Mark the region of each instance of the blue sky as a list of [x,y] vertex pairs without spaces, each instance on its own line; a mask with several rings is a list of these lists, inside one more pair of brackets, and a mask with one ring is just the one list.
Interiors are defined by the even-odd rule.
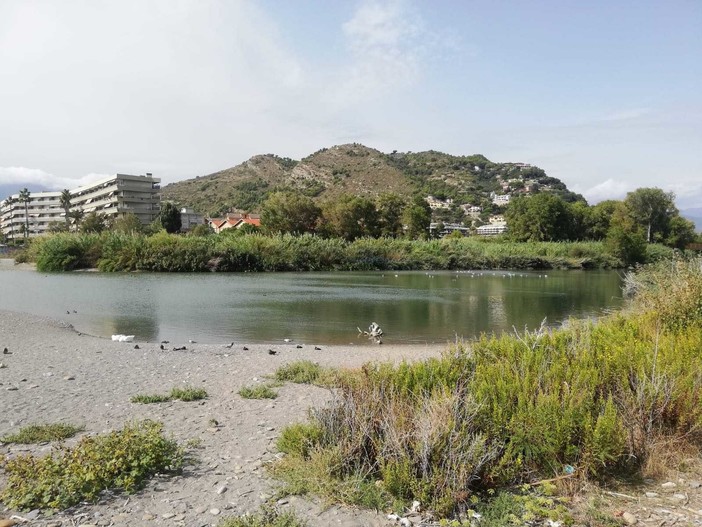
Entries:
[[324,146],[356,141],[384,151],[436,149],[455,154],[481,153],[496,161],[521,161],[538,165],[594,202],[643,186],[657,186],[676,192],[680,208],[702,207],[702,1],[575,2],[366,0],[341,2],[264,0],[259,2],[162,0],[145,2],[5,0],[0,7],[0,184],[29,181],[49,187],[69,187],[101,174],[153,172],[167,182],[202,175],[240,163],[255,154],[272,152],[298,159]]

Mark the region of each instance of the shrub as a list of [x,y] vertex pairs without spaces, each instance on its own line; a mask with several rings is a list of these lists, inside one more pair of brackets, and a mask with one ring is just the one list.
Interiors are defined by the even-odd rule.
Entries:
[[[439,358],[413,363],[367,365],[354,375],[339,375],[330,405],[312,410],[308,425],[294,425],[284,430],[277,447],[288,454],[273,469],[275,475],[300,492],[314,492],[326,497],[342,492],[341,502],[417,499],[444,518],[469,506],[476,493],[551,477],[568,466],[576,467],[576,476],[598,479],[640,472],[657,453],[656,444],[699,445],[702,440],[702,268],[699,260],[668,262],[645,270],[628,281],[636,294],[633,310],[597,321],[571,321],[566,328],[498,337],[483,337],[468,347],[459,344]],[[383,492],[348,492],[349,484],[359,489],[380,481]],[[527,506],[518,499],[515,506]]]
[[264,384],[259,384],[254,386],[246,386],[240,389],[238,393],[242,397],[246,399],[276,399],[279,394],[268,385]]
[[321,367],[317,364],[308,360],[299,360],[280,367],[275,373],[275,379],[283,382],[288,381],[301,384],[313,384],[319,379],[322,371]]
[[84,501],[96,501],[103,490],[118,489],[130,493],[140,489],[150,477],[159,472],[179,470],[183,460],[183,453],[176,443],[163,435],[161,424],[150,420],[127,425],[121,430],[104,435],[84,437],[74,448],[59,447],[46,457],[35,457],[31,453],[3,460],[3,467],[7,475],[7,484],[0,495],[0,499],[9,507],[24,510],[39,508],[64,509]]
[[136,395],[131,398],[131,403],[138,403],[147,404],[167,402],[174,400],[179,400],[188,402],[205,399],[207,396],[207,392],[203,389],[191,387],[180,388],[174,387],[169,394],[140,394]]
[[276,509],[268,506],[263,506],[259,513],[251,515],[246,514],[241,516],[223,519],[218,523],[218,527],[306,527],[307,523],[297,517],[294,512],[280,512]]
[[30,444],[64,440],[69,438],[84,430],[84,428],[66,424],[58,424],[32,425],[21,428],[18,433],[0,438],[0,442],[9,443]]

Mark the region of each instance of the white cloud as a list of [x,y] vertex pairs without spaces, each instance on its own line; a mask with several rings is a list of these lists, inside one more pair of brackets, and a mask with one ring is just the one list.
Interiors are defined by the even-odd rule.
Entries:
[[351,58],[351,62],[343,68],[340,77],[340,84],[335,94],[339,102],[344,102],[376,97],[384,95],[390,90],[407,86],[419,77],[429,36],[421,18],[408,2],[401,0],[380,1],[376,0],[368,0],[361,3],[351,19],[343,24],[342,29]]
[[595,204],[601,201],[612,199],[621,199],[625,197],[627,193],[635,188],[629,183],[612,179],[608,179],[588,189],[583,189],[577,185],[572,186],[574,191],[582,194],[590,204]]
[[69,178],[57,176],[40,169],[23,167],[0,167],[0,185],[20,185],[22,186],[33,185],[50,190],[61,190],[65,188],[72,189],[85,185],[107,176],[107,174],[101,174],[91,173],[78,178]]

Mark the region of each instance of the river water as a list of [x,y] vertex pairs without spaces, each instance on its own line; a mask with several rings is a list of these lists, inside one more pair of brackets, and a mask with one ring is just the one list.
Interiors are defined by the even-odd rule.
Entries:
[[137,340],[185,342],[189,339],[204,343],[249,342],[281,342],[284,337],[311,344],[337,344],[360,343],[357,328],[366,329],[371,322],[377,322],[386,333],[384,343],[443,343],[463,337],[470,338],[484,332],[493,333],[538,327],[544,318],[553,326],[572,316],[578,318],[598,316],[621,306],[621,277],[617,271],[526,271],[397,272],[273,273],[249,274],[105,274],[89,272],[52,274],[6,268],[0,270],[0,308],[48,316],[71,323],[77,330],[94,335],[133,334]]

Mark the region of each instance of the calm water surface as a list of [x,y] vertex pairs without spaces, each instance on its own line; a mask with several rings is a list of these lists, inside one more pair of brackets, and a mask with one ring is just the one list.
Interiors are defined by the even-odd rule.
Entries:
[[119,333],[136,335],[136,340],[185,342],[189,339],[207,343],[244,342],[276,342],[288,337],[300,342],[324,344],[358,342],[357,327],[364,329],[375,320],[386,333],[385,343],[442,343],[460,337],[472,337],[484,332],[499,332],[538,327],[545,316],[550,324],[557,324],[571,316],[580,318],[600,315],[621,306],[621,277],[614,271],[482,272],[366,272],[246,274],[117,274],[81,273],[51,274],[7,269],[0,271],[0,308],[48,316],[69,322],[80,332],[103,336]]

